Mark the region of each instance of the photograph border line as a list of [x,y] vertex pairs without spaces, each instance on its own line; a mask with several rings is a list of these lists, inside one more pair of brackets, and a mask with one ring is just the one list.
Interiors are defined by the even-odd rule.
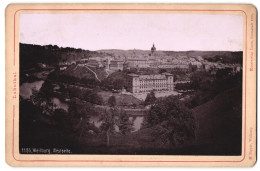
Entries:
[[185,11],[206,12],[206,11],[210,12],[211,11],[219,12],[223,11],[238,12],[243,12],[245,15],[245,27],[246,25],[244,32],[246,33],[245,36],[245,52],[242,53],[245,54],[245,93],[245,108],[244,129],[244,155],[242,159],[238,161],[200,161],[202,160],[194,161],[143,161],[138,161],[130,160],[126,161],[122,160],[114,161],[116,160],[20,160],[15,158],[14,151],[14,139],[15,117],[16,107],[17,106],[13,105],[13,124],[12,151],[12,156],[16,161],[23,162],[145,162],[196,162],[241,162],[245,159],[246,153],[246,81],[247,61],[247,15],[245,11],[243,10],[213,10],[193,9],[195,10],[189,9],[20,9],[15,11],[14,16],[14,51],[13,66],[17,65],[16,64],[16,60],[15,56],[16,54],[15,47],[16,41],[15,37],[16,29],[16,23],[15,25],[16,19],[16,14],[21,11],[38,11],[36,10],[43,11],[56,11],[54,10],[61,11]]

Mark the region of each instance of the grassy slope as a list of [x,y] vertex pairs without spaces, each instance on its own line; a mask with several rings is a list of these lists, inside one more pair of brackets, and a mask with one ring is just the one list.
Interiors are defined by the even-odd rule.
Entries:
[[71,65],[61,74],[68,75],[78,78],[83,78],[85,77],[95,79],[94,74],[87,69],[88,68],[78,66],[74,64]]
[[[88,68],[81,66],[75,65],[77,64],[73,64],[71,65],[64,71],[63,72],[64,75],[67,75],[78,78],[82,79],[80,78],[96,79],[94,75]],[[89,67],[91,70],[95,72],[100,80],[102,80],[106,78],[107,74],[104,70],[105,69],[98,68],[98,69],[91,67]]]
[[116,99],[117,105],[130,105],[134,104],[139,105],[142,101],[138,99],[137,98],[130,95],[115,93],[113,93],[109,91],[101,91],[97,93],[102,97],[102,98],[105,103],[107,103],[109,98],[113,95],[114,95]]
[[241,122],[242,112],[240,107],[242,103],[242,96],[241,89],[237,88],[233,88],[222,93],[217,96],[212,100],[208,102],[193,109],[193,111],[196,117],[197,123],[197,144],[211,144],[215,148],[219,150],[226,151],[228,154],[228,151],[237,153],[241,148]]

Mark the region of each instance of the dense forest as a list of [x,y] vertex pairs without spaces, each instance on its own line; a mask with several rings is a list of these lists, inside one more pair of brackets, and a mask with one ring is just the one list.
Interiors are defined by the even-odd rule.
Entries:
[[104,55],[104,53],[100,53],[93,51],[86,50],[67,47],[59,47],[56,45],[45,45],[47,46],[36,45],[26,44],[20,43],[20,62],[21,70],[35,67],[37,63],[44,63],[46,64],[55,66],[56,65],[60,62],[66,62],[75,61],[93,56],[100,55],[98,56]]

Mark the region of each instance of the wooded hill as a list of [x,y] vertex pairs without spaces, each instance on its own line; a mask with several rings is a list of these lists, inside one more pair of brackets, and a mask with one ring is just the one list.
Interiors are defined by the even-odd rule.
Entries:
[[55,66],[56,65],[60,62],[67,62],[76,61],[81,59],[88,58],[94,56],[104,56],[107,54],[103,53],[98,53],[100,52],[86,50],[67,47],[59,47],[56,45],[50,45],[44,46],[38,45],[26,44],[20,43],[20,65],[21,69],[27,69],[35,67],[37,63],[42,63]]

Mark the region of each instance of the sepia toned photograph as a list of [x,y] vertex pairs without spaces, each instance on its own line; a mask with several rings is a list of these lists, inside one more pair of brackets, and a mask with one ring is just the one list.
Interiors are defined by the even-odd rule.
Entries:
[[16,166],[187,166],[252,166],[256,160],[256,26],[256,12],[254,7],[250,5],[155,5],[81,4],[67,5],[12,5],[6,9],[6,38],[7,55],[6,62],[7,67],[6,80],[6,152],[7,162]]
[[231,15],[144,14],[36,14],[20,14],[20,42],[19,49],[20,63],[19,124],[19,144],[20,154],[123,154],[146,155],[241,155],[242,129],[242,97],[243,17]]

